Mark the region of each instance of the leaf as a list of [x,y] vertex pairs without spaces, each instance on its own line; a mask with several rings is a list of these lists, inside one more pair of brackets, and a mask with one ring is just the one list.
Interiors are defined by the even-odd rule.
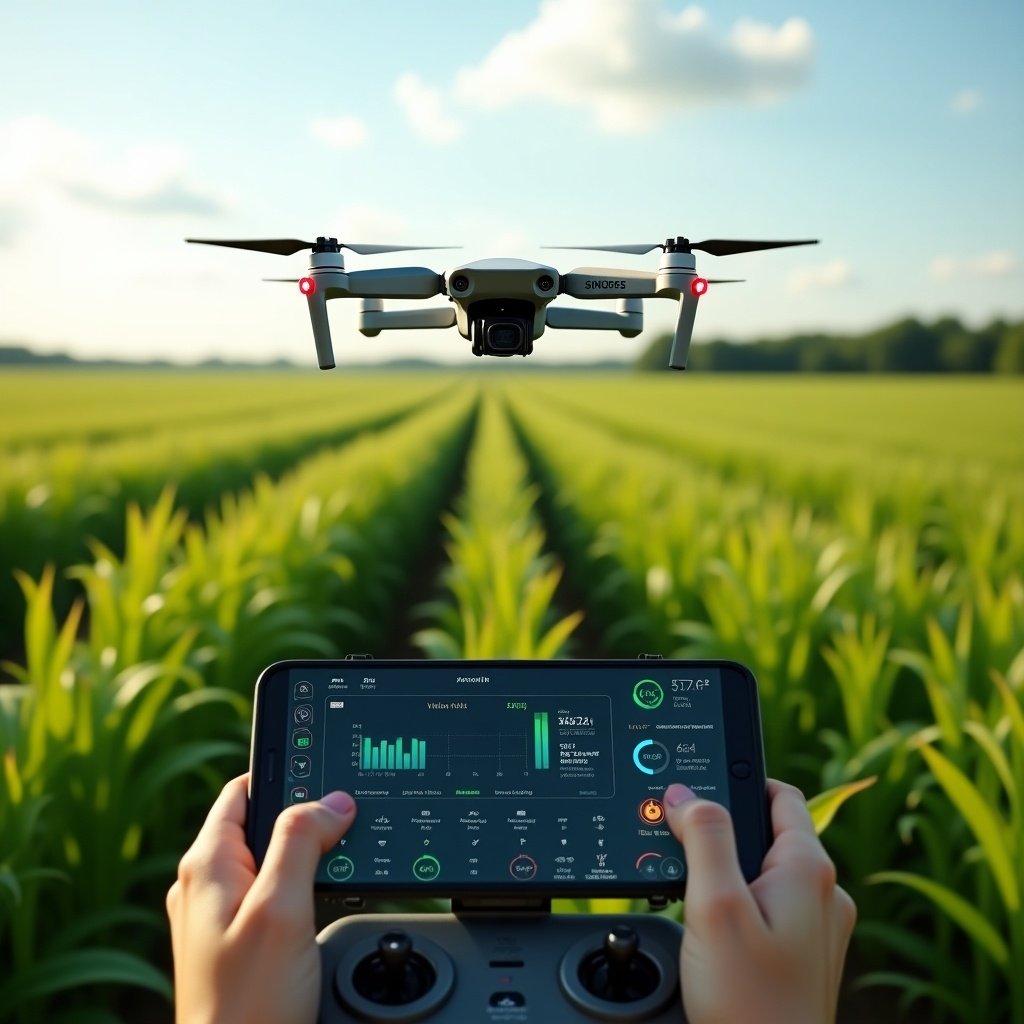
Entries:
[[933,880],[917,874],[899,871],[885,871],[872,874],[867,879],[868,884],[893,883],[905,885],[925,895],[963,929],[979,945],[984,948],[1000,967],[1006,968],[1009,963],[1009,951],[1004,940],[984,916],[969,902],[951,889]]
[[107,948],[63,952],[40,960],[6,986],[0,995],[0,1017],[18,1007],[63,991],[94,984],[126,984],[148,989],[172,1000],[172,986],[164,974],[134,954]]
[[583,612],[579,611],[566,616],[555,625],[539,640],[536,651],[533,656],[539,659],[544,660],[557,658],[571,635],[584,618]]
[[1015,803],[1017,798],[1016,787],[1008,760],[998,741],[991,731],[980,722],[971,720],[964,723],[964,731],[972,736],[987,756],[992,764],[1011,801]]
[[931,970],[935,957],[935,948],[928,938],[907,927],[880,921],[872,921],[858,922],[856,934],[858,942],[887,948],[895,952],[902,958],[913,963],[925,973]]
[[1001,673],[993,670],[991,676],[1003,700],[1017,743],[1024,747],[1024,709],[1009,683]]
[[908,1004],[921,997],[927,997],[933,1002],[941,1002],[953,1009],[963,1021],[975,1021],[976,1017],[972,1006],[962,997],[943,987],[900,972],[891,972],[875,971],[861,976],[853,982],[853,989],[881,986],[892,986],[904,989],[903,1009],[906,1010]]
[[228,755],[238,757],[245,751],[242,745],[236,742],[224,741],[193,741],[168,750],[155,760],[135,778],[129,795],[140,810],[150,807],[152,801],[156,800],[165,786],[176,777],[190,772],[212,760]]
[[1020,908],[1020,895],[1010,845],[1010,839],[1005,826],[991,809],[972,782],[946,757],[927,744],[922,744],[919,748],[935,777],[967,823],[981,847],[1001,893],[1005,906],[1014,914]]
[[167,918],[153,910],[127,905],[120,905],[99,910],[65,924],[48,947],[49,952],[56,953],[81,945],[91,936],[113,926],[122,926],[141,925],[158,929],[165,925]]
[[5,889],[10,893],[14,906],[18,906],[21,902],[22,898],[22,889],[18,879],[17,875],[5,866],[0,868],[0,889]]
[[808,807],[816,832],[820,835],[828,826],[843,803],[855,794],[872,786],[877,780],[877,776],[872,776],[868,778],[840,785],[819,794],[808,800]]

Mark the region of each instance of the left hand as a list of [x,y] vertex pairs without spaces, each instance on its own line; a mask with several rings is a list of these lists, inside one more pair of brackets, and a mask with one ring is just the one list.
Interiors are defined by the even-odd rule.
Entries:
[[167,894],[174,960],[176,1022],[183,1024],[315,1024],[321,995],[321,966],[314,921],[314,873],[320,857],[343,837],[355,818],[355,802],[347,793],[331,792],[318,801],[287,807],[277,818],[264,863],[258,873],[244,836],[248,775],[231,780],[218,797],[196,839],[179,864],[178,878]]

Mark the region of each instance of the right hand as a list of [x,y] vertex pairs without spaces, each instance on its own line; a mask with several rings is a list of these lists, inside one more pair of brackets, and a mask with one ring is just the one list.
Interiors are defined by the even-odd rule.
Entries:
[[774,840],[757,879],[748,885],[741,874],[731,816],[722,805],[696,798],[687,787],[675,783],[666,790],[664,801],[669,827],[685,849],[688,868],[685,925],[680,967],[684,1009],[690,1024],[828,1024],[835,1019],[844,960],[857,915],[851,896],[836,884],[836,870],[817,837],[803,795],[796,788],[771,779],[768,784]]

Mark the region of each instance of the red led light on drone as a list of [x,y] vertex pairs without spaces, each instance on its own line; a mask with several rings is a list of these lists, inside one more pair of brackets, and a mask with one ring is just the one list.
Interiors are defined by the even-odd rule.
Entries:
[[697,276],[691,283],[690,288],[691,292],[694,297],[699,297],[708,291],[708,280]]
[[308,277],[304,277],[299,280],[299,289],[302,294],[307,296],[312,295],[315,291],[316,287],[314,279]]

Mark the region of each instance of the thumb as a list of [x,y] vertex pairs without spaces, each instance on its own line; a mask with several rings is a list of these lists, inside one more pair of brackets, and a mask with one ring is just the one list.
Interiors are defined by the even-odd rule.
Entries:
[[355,802],[349,794],[337,790],[314,802],[294,805],[284,810],[277,818],[263,864],[246,900],[259,904],[272,902],[282,915],[313,925],[313,885],[316,868],[321,856],[341,839],[353,822],[356,812]]
[[670,829],[684,847],[687,865],[686,906],[688,921],[710,906],[725,902],[738,910],[748,901],[752,911],[756,907],[740,868],[732,819],[727,809],[720,804],[697,798],[688,787],[675,783],[667,789],[663,800]]

